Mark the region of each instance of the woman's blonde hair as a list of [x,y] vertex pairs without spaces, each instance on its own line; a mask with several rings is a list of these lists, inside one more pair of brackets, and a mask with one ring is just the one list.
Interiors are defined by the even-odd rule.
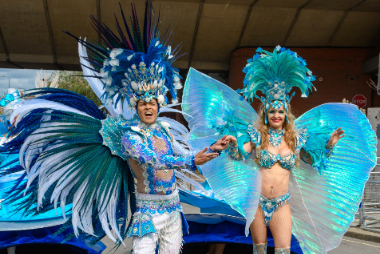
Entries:
[[[290,149],[295,153],[296,137],[295,127],[294,122],[295,118],[291,111],[291,105],[288,105],[288,110],[286,111],[287,119],[288,117],[288,122],[285,120],[283,124],[283,128],[285,131],[284,136],[284,140]],[[263,104],[261,104],[259,112],[259,118],[255,125],[256,129],[260,132],[261,136],[261,143],[260,147],[257,148],[259,149],[264,149],[268,147],[269,143],[268,133],[269,127],[269,123],[265,125],[265,108]]]

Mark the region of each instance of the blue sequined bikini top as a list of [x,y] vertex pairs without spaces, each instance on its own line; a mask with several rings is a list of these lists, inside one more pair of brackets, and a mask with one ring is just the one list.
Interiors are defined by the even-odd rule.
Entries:
[[259,163],[261,167],[270,168],[277,162],[280,162],[281,166],[286,169],[290,170],[295,167],[295,156],[293,153],[286,156],[282,157],[278,154],[276,155],[266,150],[261,150],[259,158]]
[[[295,161],[296,157],[294,153],[282,157],[278,154],[276,155],[272,153],[267,150],[263,149],[258,151],[259,166],[267,168],[271,168],[276,162],[280,162],[281,166],[289,171],[295,167]],[[296,138],[296,154],[299,154],[300,150],[304,147],[308,136],[307,130],[302,128]],[[257,147],[261,145],[261,133],[250,124],[247,129],[247,132],[251,139],[251,142],[255,144]]]

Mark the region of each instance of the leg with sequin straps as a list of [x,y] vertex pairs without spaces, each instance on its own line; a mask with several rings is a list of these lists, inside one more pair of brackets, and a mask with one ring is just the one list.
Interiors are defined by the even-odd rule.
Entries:
[[252,234],[253,246],[253,254],[266,254],[267,252],[267,229],[265,223],[265,219],[261,207],[259,206],[256,212],[255,218],[250,226],[251,236]]

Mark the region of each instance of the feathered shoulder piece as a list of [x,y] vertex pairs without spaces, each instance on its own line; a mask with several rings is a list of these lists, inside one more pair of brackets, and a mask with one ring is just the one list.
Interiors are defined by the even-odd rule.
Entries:
[[9,88],[0,98],[0,107],[3,108],[3,113],[0,117],[0,134],[2,135],[6,133],[9,129],[11,125],[10,121],[9,120],[11,114],[12,114],[13,110],[20,106],[22,101],[24,101],[24,99],[22,99],[20,94],[18,90],[13,88]]
[[[266,51],[259,47],[256,51],[257,52],[252,59],[249,59],[247,64],[243,71],[246,73],[244,81],[244,88],[240,92],[248,101],[253,99],[255,97],[261,100],[265,106],[266,111],[271,106],[276,109],[280,108],[283,105],[286,110],[294,94],[288,95],[294,86],[300,89],[303,97],[307,97],[313,86],[311,82],[315,80],[315,78],[310,70],[306,66],[306,61],[290,50],[283,47],[277,46],[273,52]],[[264,95],[264,97],[257,97],[257,91],[261,91]]]
[[99,74],[94,77],[101,79],[104,85],[105,91],[101,98],[106,100],[106,104],[116,104],[121,100],[127,100],[129,106],[133,108],[138,100],[142,100],[148,102],[156,98],[161,107],[166,106],[168,101],[166,94],[169,91],[175,103],[178,96],[176,90],[182,88],[180,77],[178,70],[172,66],[173,62],[180,56],[176,56],[180,49],[179,44],[173,51],[171,48],[171,42],[172,38],[171,33],[166,37],[169,27],[162,38],[160,35],[160,14],[156,20],[151,1],[147,1],[146,5],[143,30],[141,29],[138,21],[135,4],[132,4],[132,11],[131,24],[129,28],[121,6],[121,14],[126,33],[123,31],[115,14],[117,34],[104,24],[92,17],[93,26],[97,32],[101,41],[100,43],[91,43],[74,36],[66,31],[66,33],[70,35],[87,48],[90,53],[87,59],[93,66],[85,66]]
[[22,102],[21,96],[18,90],[13,88],[9,88],[6,93],[5,91],[2,96],[0,98],[0,107],[5,108],[9,105],[12,105],[20,102],[21,100]]

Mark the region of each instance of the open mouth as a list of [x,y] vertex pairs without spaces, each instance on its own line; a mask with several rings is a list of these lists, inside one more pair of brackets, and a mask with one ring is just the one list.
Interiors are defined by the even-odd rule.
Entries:
[[145,115],[146,116],[151,117],[149,116],[153,116],[153,113],[151,112],[146,112]]

